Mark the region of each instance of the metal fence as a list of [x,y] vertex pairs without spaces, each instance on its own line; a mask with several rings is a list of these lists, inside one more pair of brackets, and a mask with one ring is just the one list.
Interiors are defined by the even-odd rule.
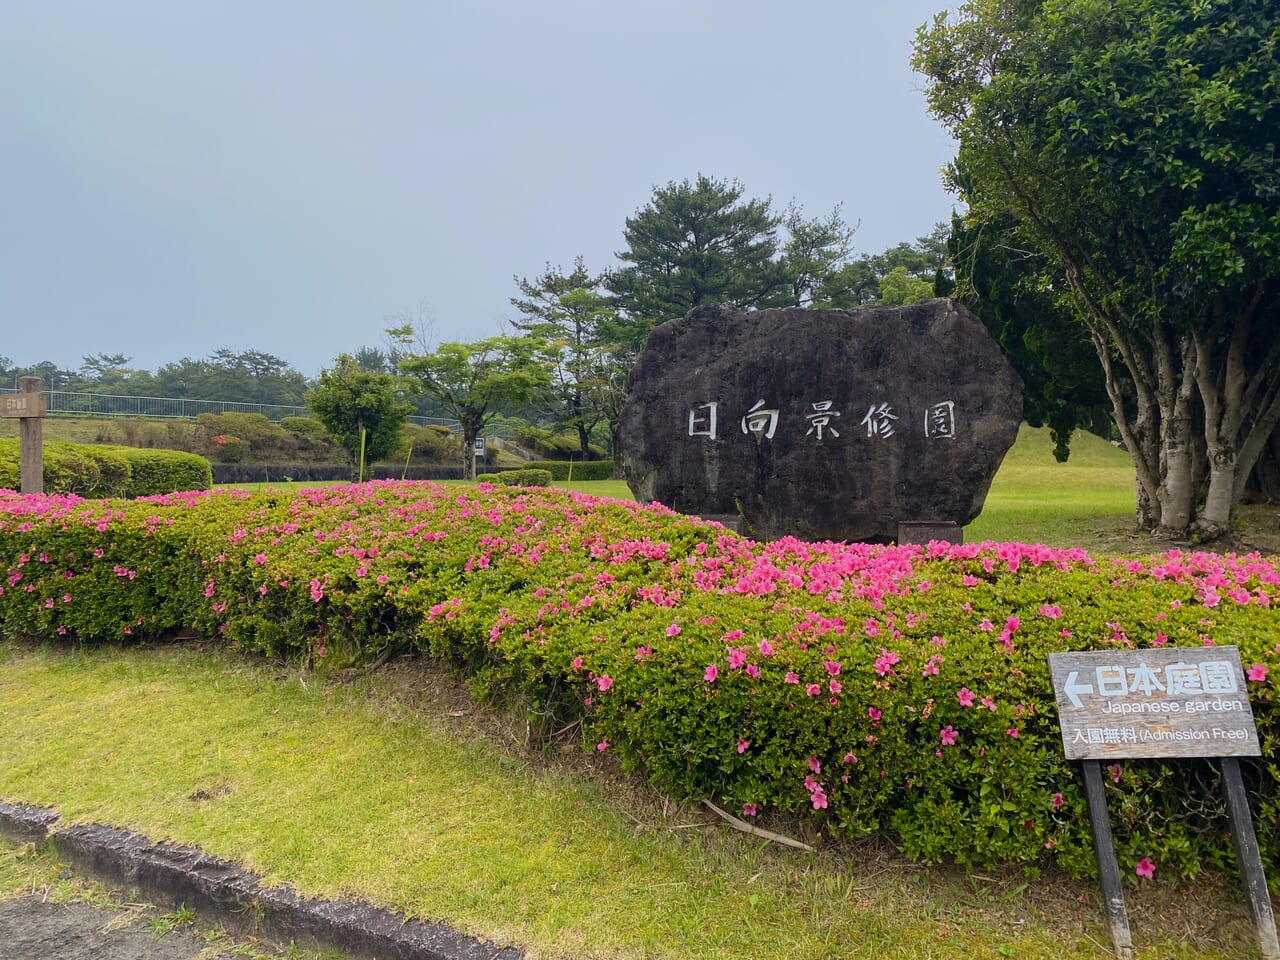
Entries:
[[[275,422],[289,416],[310,416],[310,410],[304,406],[228,401],[200,400],[177,398],[126,396],[51,390],[47,390],[48,413],[83,416],[131,416],[151,418],[194,419],[201,413],[254,413],[263,415]],[[455,432],[462,430],[459,421],[443,418],[409,416],[408,421],[424,426],[431,425],[444,426]],[[511,437],[512,431],[508,425],[500,424],[486,429],[486,435],[492,437]],[[0,395],[16,393],[18,388],[0,387]]]

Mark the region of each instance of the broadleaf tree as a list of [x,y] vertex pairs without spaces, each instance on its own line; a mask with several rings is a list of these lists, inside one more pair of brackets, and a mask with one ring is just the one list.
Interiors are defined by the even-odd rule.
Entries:
[[306,404],[347,454],[353,466],[360,461],[362,450],[365,462],[371,463],[388,457],[398,448],[407,416],[412,412],[412,406],[399,397],[397,379],[389,373],[374,373],[362,368],[352,356],[344,354],[337,357],[334,367],[323,369],[314,386],[305,395]]
[[464,472],[468,480],[477,478],[475,441],[482,435],[484,428],[508,406],[526,404],[549,379],[548,371],[538,360],[543,344],[534,335],[518,336],[505,334],[470,342],[448,342],[426,350],[412,325],[388,329],[388,335],[397,346],[397,368],[414,389],[435,400],[443,411],[462,425]]
[[1139,522],[1172,534],[1214,537],[1229,529],[1230,511],[1280,418],[1280,164],[1275,131],[1280,128],[1280,7],[1271,0],[970,0],[955,15],[941,14],[917,33],[913,66],[925,75],[929,110],[959,142],[956,167],[969,177],[961,192],[973,224],[1011,218],[1017,239],[1047,259],[1046,279],[1087,332],[1104,375],[1116,427],[1136,466]]
[[[1019,243],[1009,221],[973,225],[957,214],[953,219],[950,247],[957,285],[952,295],[980,318],[1024,382],[1024,417],[1033,427],[1048,426],[1056,460],[1064,462],[1068,459],[1072,434],[1079,427],[1110,438],[1112,428],[1105,382],[1086,329],[1045,279],[1051,266],[1041,254]],[[1060,290],[1064,285],[1060,278],[1055,284]]]

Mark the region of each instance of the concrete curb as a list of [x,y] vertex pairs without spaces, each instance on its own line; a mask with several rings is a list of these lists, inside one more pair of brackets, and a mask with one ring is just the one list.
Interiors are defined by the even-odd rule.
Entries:
[[234,932],[313,949],[339,948],[353,957],[374,960],[523,960],[524,951],[517,947],[501,947],[459,934],[443,924],[411,920],[355,900],[322,901],[304,899],[288,888],[264,888],[258,879],[236,865],[207,856],[197,849],[152,842],[136,834],[97,825],[75,826],[55,831],[57,814],[42,808],[0,802],[0,831],[19,842],[40,842],[50,837],[62,858],[82,872],[105,883],[138,890],[150,901],[170,909],[185,905],[207,921],[216,922]]

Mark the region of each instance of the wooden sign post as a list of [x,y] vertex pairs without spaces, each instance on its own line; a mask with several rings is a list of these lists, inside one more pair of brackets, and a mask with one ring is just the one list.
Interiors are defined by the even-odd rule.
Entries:
[[1082,761],[1097,862],[1114,949],[1118,958],[1132,957],[1132,945],[1107,810],[1101,768],[1102,761],[1129,758],[1222,757],[1222,781],[1246,897],[1264,960],[1280,960],[1280,942],[1237,758],[1261,754],[1237,647],[1215,647],[1130,649],[1049,654],[1049,659],[1066,759]]
[[0,416],[8,418],[20,418],[20,485],[22,494],[43,493],[43,452],[42,419],[47,415],[47,396],[41,389],[41,378],[28,376],[20,379],[19,393],[0,396]]

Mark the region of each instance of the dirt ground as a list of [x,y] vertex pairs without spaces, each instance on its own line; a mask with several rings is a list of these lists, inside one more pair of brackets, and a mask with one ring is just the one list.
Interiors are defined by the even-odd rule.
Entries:
[[1099,519],[1083,525],[1078,544],[1095,556],[1107,554],[1144,555],[1164,552],[1171,549],[1245,554],[1257,552],[1267,555],[1280,555],[1280,504],[1242,504],[1235,508],[1232,535],[1207,544],[1161,539],[1139,531],[1133,522]]

